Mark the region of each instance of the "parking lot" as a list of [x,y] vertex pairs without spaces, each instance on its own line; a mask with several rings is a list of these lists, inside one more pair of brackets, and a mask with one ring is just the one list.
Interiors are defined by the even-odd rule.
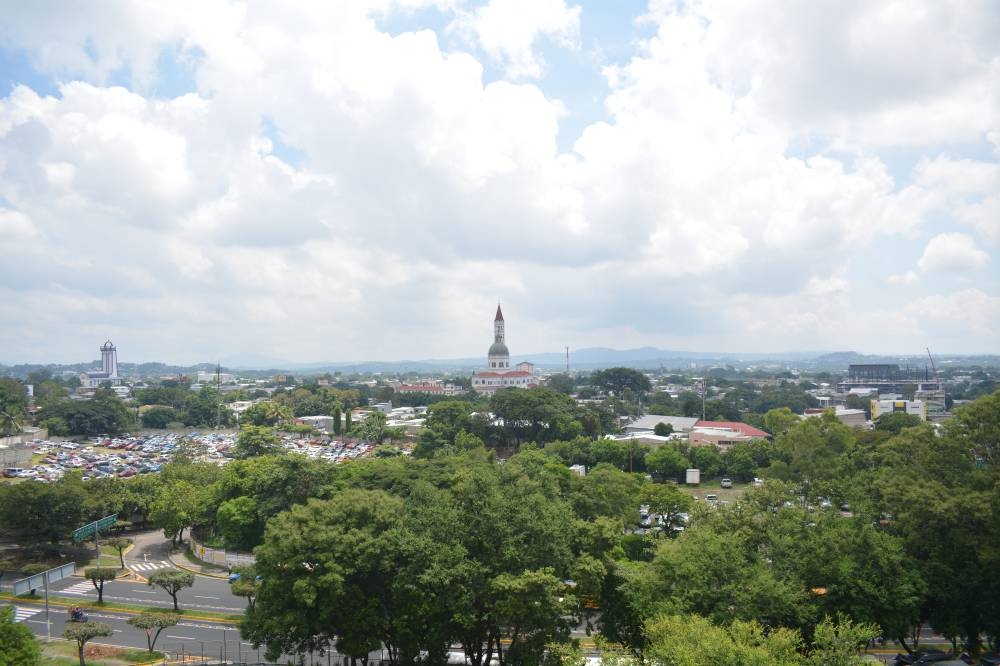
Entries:
[[[5,468],[3,472],[5,478],[47,482],[59,480],[70,470],[82,471],[84,480],[107,477],[129,478],[138,475],[159,472],[164,464],[168,463],[183,443],[193,452],[197,460],[225,464],[233,459],[232,450],[236,442],[236,433],[207,433],[192,432],[137,435],[124,435],[119,437],[97,436],[82,442],[58,442],[41,440],[31,443],[34,454],[30,466]],[[369,455],[375,446],[366,443],[335,440],[325,438],[301,438],[288,435],[282,437],[282,446],[286,451],[336,463]]]

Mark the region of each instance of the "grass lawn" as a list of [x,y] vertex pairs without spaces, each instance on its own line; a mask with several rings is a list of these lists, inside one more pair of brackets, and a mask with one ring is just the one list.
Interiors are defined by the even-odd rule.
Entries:
[[697,486],[690,486],[682,484],[678,484],[678,488],[696,498],[702,500],[709,494],[715,494],[720,501],[734,502],[740,499],[747,488],[753,485],[749,483],[740,483],[734,482],[732,488],[722,488],[720,484],[721,478],[717,478],[704,481]]
[[[146,649],[128,648],[123,648],[88,643],[85,649],[85,658],[88,666],[122,666],[147,663],[163,658],[162,653],[155,651],[151,655]],[[43,655],[42,666],[75,666],[79,664],[75,642],[56,640],[50,643],[42,645]]]

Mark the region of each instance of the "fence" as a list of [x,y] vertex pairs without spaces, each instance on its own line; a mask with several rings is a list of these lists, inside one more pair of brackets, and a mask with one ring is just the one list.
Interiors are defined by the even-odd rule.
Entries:
[[[264,648],[254,649],[247,643],[239,641],[230,641],[226,643],[218,641],[157,644],[155,649],[163,654],[162,661],[152,662],[159,666],[215,666],[224,664],[228,666],[351,666],[351,658],[340,654],[332,649],[321,652],[282,655],[277,661],[267,661],[264,655]],[[364,666],[390,666],[391,662],[385,652],[373,652],[369,656]],[[362,660],[356,660],[355,664],[360,664]]]
[[232,567],[247,565],[251,565],[255,563],[255,559],[252,553],[220,549],[214,548],[204,545],[194,533],[190,534],[190,550],[195,557],[205,562],[221,566]]

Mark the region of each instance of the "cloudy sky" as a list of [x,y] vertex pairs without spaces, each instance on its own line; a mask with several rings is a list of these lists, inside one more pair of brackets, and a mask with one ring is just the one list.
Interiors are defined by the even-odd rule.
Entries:
[[445,358],[486,354],[497,300],[502,299],[513,354],[598,346],[625,348],[646,345],[694,351],[855,350],[869,352],[1000,352],[1000,3],[990,0],[815,1],[327,0],[313,2],[157,1],[43,2],[1,1],[0,18],[0,362],[69,362],[96,358],[102,341],[114,339],[122,361],[199,362],[253,355],[296,361]]

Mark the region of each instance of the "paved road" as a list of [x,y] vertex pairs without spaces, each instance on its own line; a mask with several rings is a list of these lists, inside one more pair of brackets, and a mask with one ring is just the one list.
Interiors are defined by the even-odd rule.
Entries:
[[[155,645],[155,650],[206,658],[256,663],[264,661],[264,648],[254,649],[250,643],[241,639],[237,628],[230,624],[193,620],[182,620],[178,625],[164,629]],[[94,643],[143,648],[147,647],[145,632],[127,624],[127,619],[133,615],[114,611],[106,611],[87,609],[88,619],[108,624],[114,633],[111,637],[95,639]],[[15,620],[26,624],[43,640],[46,636],[46,624],[44,604],[15,603]],[[50,610],[51,637],[60,637],[67,625],[68,613],[63,607],[52,606]],[[304,663],[310,666],[338,666],[342,663],[336,655],[324,655],[304,655]],[[300,663],[298,655],[283,655],[277,663]],[[372,657],[377,657],[379,653],[372,653]]]
[[[246,606],[245,599],[233,595],[226,581],[196,575],[193,587],[181,590],[178,594],[179,607],[188,610],[201,610],[234,614],[243,612]],[[118,579],[104,583],[104,601],[154,606],[172,610],[173,602],[169,595],[157,586],[150,586],[144,582]],[[98,597],[97,592],[89,580],[72,577],[53,584],[50,589],[50,596],[59,598],[63,601],[81,600],[96,601]]]
[[[243,613],[246,607],[246,599],[232,594],[228,580],[195,574],[193,587],[181,590],[178,594],[179,607],[188,610],[201,610],[234,614]],[[158,569],[175,569],[168,558],[170,542],[164,538],[160,530],[134,534],[135,546],[126,556],[126,566],[137,575],[145,577]],[[173,602],[169,595],[159,587],[146,584],[145,580],[118,579],[104,584],[104,601],[161,607],[172,610]],[[96,601],[99,595],[90,581],[79,577],[71,577],[52,584],[49,594],[63,601],[81,600]]]
[[[165,628],[156,644],[156,649],[200,655],[203,649],[207,657],[218,657],[221,652],[226,658],[237,659],[252,653],[256,659],[256,653],[247,642],[240,640],[238,629],[232,624],[195,620],[181,620],[176,626]],[[111,637],[98,639],[94,642],[141,648],[147,648],[145,632],[126,624],[132,614],[109,610],[86,609],[88,619],[108,624],[114,633]],[[15,603],[15,619],[31,627],[38,636],[46,637],[46,622],[44,604]],[[59,606],[50,606],[51,635],[55,638],[61,636],[68,622],[68,611]]]

